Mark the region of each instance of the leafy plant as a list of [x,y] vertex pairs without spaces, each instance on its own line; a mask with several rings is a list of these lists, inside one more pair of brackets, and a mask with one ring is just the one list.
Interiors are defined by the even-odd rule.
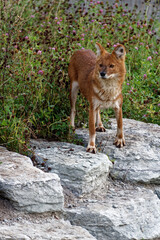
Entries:
[[[95,51],[95,41],[99,42],[110,51],[114,50],[114,45],[119,42],[125,45],[127,52],[126,64],[127,70],[126,80],[123,86],[123,94],[124,98],[123,111],[124,117],[160,124],[159,119],[159,95],[160,91],[159,82],[159,52],[157,31],[160,27],[159,21],[154,20],[154,14],[151,20],[147,20],[147,11],[143,18],[138,15],[136,10],[137,6],[132,11],[128,9],[128,6],[122,7],[118,0],[112,6],[108,4],[104,5],[102,1],[75,1],[74,5],[66,1],[51,1],[43,0],[39,1],[29,0],[10,0],[8,1],[2,0],[0,7],[0,71],[0,143],[5,145],[10,148],[23,153],[28,149],[28,142],[31,137],[40,137],[57,140],[64,140],[73,141],[69,123],[70,108],[69,97],[69,81],[67,72],[69,60],[75,50],[85,48],[89,48]],[[83,126],[88,122],[88,103],[82,96],[78,96],[77,103],[77,111],[76,124],[78,127]],[[103,120],[113,115],[113,110],[108,110],[103,112]]]

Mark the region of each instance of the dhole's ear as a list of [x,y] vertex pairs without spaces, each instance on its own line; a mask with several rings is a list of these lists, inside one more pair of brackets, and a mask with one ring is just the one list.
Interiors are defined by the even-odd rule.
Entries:
[[101,43],[100,45],[97,41],[95,45],[96,46],[97,52],[97,56],[98,56],[102,55],[105,51],[105,50],[101,45]]
[[124,46],[119,44],[118,47],[117,45],[113,52],[112,54],[113,54],[119,59],[125,58],[126,53],[125,48]]

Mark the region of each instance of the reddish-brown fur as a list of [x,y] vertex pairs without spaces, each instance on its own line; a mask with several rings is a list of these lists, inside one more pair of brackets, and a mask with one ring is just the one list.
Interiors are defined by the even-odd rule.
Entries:
[[[71,115],[70,119],[72,128],[74,126],[75,110],[75,106],[77,94],[79,89],[85,97],[86,97],[90,104],[89,117],[89,141],[87,151],[94,153],[96,152],[95,143],[95,130],[100,131],[105,131],[100,116],[100,108],[106,108],[111,107],[114,109],[117,121],[117,133],[115,143],[116,146],[121,147],[125,144],[123,133],[122,114],[122,104],[123,100],[122,93],[122,84],[125,78],[125,50],[124,46],[119,44],[110,55],[99,43],[96,43],[97,51],[97,56],[90,50],[80,50],[75,52],[71,58],[68,71],[71,83],[70,88]],[[95,129],[95,123],[97,123],[97,127]]]

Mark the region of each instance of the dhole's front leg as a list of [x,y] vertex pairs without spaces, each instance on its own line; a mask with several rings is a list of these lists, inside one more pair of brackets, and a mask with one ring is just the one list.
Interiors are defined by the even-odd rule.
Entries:
[[105,132],[106,131],[101,120],[100,111],[101,110],[97,109],[96,118],[96,125],[97,123],[96,130],[98,132]]
[[116,139],[114,143],[116,146],[120,148],[124,146],[125,145],[125,141],[123,133],[123,129],[122,114],[122,106],[118,107],[117,107],[114,109],[116,117],[117,123],[117,130]]
[[95,140],[96,135],[95,132],[95,126],[96,112],[93,107],[94,106],[90,106],[89,115],[89,140],[87,148],[87,152],[96,153]]

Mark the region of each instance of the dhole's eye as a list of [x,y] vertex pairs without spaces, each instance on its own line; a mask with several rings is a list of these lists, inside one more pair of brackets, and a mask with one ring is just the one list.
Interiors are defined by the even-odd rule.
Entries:
[[104,66],[102,65],[104,64],[99,64],[100,67]]
[[114,68],[114,65],[112,64],[108,67],[113,68]]

